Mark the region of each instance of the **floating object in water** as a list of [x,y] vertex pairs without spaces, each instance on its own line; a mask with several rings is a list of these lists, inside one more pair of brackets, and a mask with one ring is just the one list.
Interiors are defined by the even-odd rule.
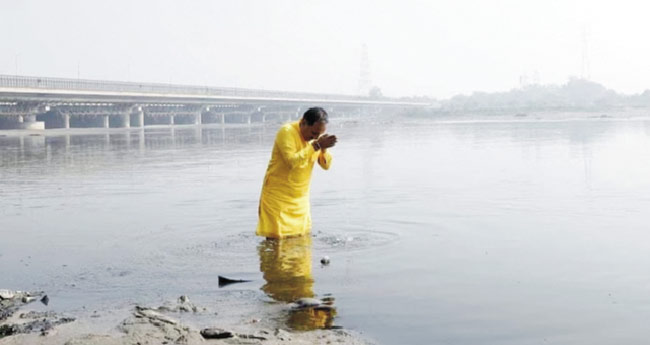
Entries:
[[304,308],[317,307],[322,305],[322,301],[318,299],[314,298],[310,298],[304,297],[306,298],[301,298],[295,301],[296,305],[297,303],[298,308]]
[[49,302],[49,297],[46,295],[42,297],[40,301],[45,305],[47,306]]
[[218,283],[219,287],[221,287],[232,284],[237,283],[251,282],[249,281],[251,280],[232,279],[221,276],[218,276]]
[[330,258],[328,256],[324,256],[320,261],[322,265],[329,265],[330,261]]

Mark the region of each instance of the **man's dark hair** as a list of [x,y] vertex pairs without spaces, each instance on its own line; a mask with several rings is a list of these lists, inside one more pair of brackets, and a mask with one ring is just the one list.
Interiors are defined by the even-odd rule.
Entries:
[[303,118],[307,124],[309,126],[311,126],[315,124],[313,123],[319,122],[328,123],[328,115],[326,111],[321,107],[314,107],[310,108],[304,113]]

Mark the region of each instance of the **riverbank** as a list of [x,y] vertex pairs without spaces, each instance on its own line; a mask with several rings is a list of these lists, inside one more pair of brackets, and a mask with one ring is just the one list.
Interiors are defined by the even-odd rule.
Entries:
[[327,310],[326,306],[312,305],[302,308],[294,303],[272,303],[260,308],[258,304],[246,301],[246,295],[237,298],[220,301],[215,309],[193,304],[188,296],[181,296],[175,301],[170,301],[156,307],[137,305],[130,309],[95,311],[82,315],[63,315],[51,310],[43,310],[48,299],[44,293],[0,290],[2,296],[0,300],[0,345],[28,344],[47,345],[61,344],[72,345],[181,344],[340,344],[368,345],[373,343],[359,334],[343,329],[318,329],[306,331],[289,330],[279,315],[300,313],[312,316]]

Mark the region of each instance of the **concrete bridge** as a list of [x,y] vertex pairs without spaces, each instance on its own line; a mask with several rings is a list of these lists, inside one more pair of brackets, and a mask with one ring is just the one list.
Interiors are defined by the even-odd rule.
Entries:
[[143,127],[149,125],[201,124],[212,123],[224,124],[228,123],[281,122],[298,118],[310,106],[323,106],[333,116],[362,116],[379,112],[388,108],[429,106],[425,103],[344,95],[231,88],[144,83],[32,77],[0,75],[0,129],[86,128],[90,127],[115,128]]

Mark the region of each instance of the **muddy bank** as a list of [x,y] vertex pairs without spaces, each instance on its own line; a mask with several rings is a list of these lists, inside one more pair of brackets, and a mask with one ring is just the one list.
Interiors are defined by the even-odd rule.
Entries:
[[18,312],[22,307],[39,300],[42,304],[47,305],[49,301],[49,297],[41,292],[33,292],[13,291],[4,289],[0,289],[0,339],[6,337],[21,334],[26,334],[37,333],[46,336],[57,326],[75,321],[75,317],[62,316],[52,312],[36,312],[38,311]]
[[[189,297],[184,295],[175,300],[156,307],[137,305],[127,310],[112,311],[113,319],[118,318],[122,320],[100,331],[91,326],[100,318],[95,314],[78,316],[74,315],[61,315],[53,311],[41,311],[25,310],[30,303],[44,303],[48,301],[43,292],[27,292],[0,290],[0,345],[17,344],[40,344],[44,345],[63,344],[69,345],[184,344],[342,344],[365,345],[373,343],[357,334],[343,329],[319,329],[307,331],[289,330],[277,316],[279,311],[291,315],[303,313],[311,314],[328,309],[328,300],[321,303],[314,299],[308,303],[301,301],[281,305],[271,304],[264,308],[240,308],[245,301],[245,297],[235,303],[221,303],[217,308],[220,312],[192,303]],[[227,316],[218,318],[213,316],[221,313]]]

